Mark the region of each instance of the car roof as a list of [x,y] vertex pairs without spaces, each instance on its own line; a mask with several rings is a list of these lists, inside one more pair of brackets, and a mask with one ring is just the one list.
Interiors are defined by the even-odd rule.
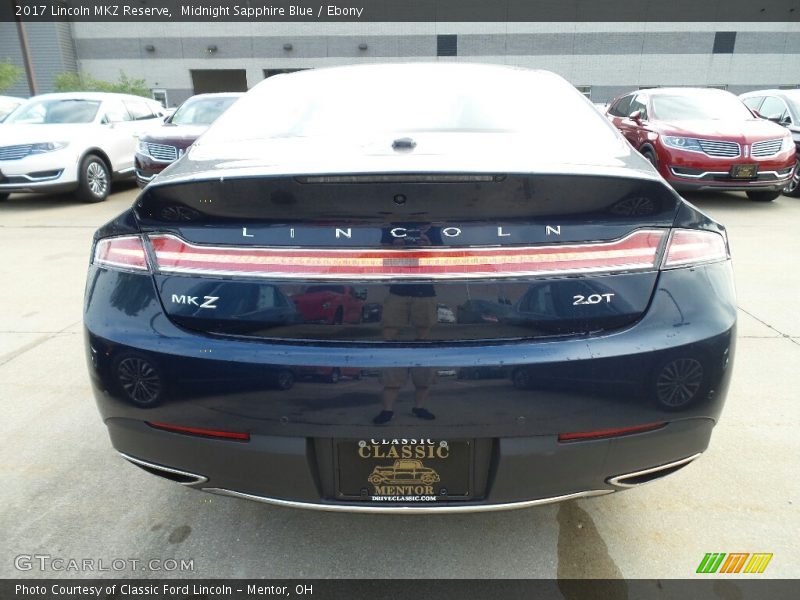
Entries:
[[190,97],[185,101],[201,98],[229,97],[239,97],[243,96],[245,92],[219,92],[215,93],[207,93],[197,94]]
[[756,90],[740,94],[739,97],[747,97],[771,95],[780,96],[786,96],[794,98],[800,98],[800,88],[793,88],[789,89],[770,89]]
[[49,93],[37,95],[30,100],[63,99],[96,100],[101,101],[117,99],[133,99],[155,103],[159,102],[147,97],[127,94],[108,92],[88,92],[77,91],[73,92],[63,92]]
[[638,90],[639,93],[645,93],[652,96],[665,95],[675,95],[679,96],[696,97],[712,95],[732,95],[730,92],[716,88],[702,87],[658,87],[656,88],[647,88]]

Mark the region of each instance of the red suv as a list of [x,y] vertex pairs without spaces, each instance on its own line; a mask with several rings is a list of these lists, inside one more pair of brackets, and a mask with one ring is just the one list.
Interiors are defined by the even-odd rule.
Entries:
[[665,179],[677,190],[744,190],[752,201],[773,201],[791,178],[795,162],[795,147],[790,133],[776,124],[758,118],[734,95],[721,90],[704,88],[659,88],[635,91],[617,98],[609,105],[606,115],[638,151],[651,161]]

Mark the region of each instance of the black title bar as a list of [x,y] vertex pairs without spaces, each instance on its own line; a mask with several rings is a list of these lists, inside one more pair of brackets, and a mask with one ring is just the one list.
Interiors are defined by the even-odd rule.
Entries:
[[133,22],[380,22],[733,22],[796,22],[800,16],[800,0],[642,0],[635,2],[628,0],[310,0],[216,0],[37,0],[0,0],[0,21],[9,21],[20,18],[26,21]]
[[43,579],[0,580],[0,597],[4,600],[87,600],[92,599],[111,600],[173,600],[202,599],[237,600],[290,598],[305,600],[347,600],[362,599],[377,600],[405,598],[434,598],[438,600],[465,600],[493,598],[505,600],[627,600],[654,598],[690,598],[694,600],[733,598],[740,600],[793,600],[797,598],[795,581],[722,577],[711,575],[699,579],[635,580],[436,580],[429,579],[394,580],[241,580],[185,580]]

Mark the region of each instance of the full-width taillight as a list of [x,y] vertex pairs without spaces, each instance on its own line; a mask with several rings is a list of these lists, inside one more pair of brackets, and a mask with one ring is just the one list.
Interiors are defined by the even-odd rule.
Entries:
[[148,263],[142,239],[138,236],[123,236],[101,239],[96,243],[93,264],[112,268],[148,271]]
[[729,256],[725,239],[721,234],[710,231],[677,229],[672,232],[668,245],[664,261],[663,268],[670,268],[687,266],[693,264],[726,260]]
[[518,246],[483,248],[358,249],[335,249],[254,248],[198,246],[167,234],[149,236],[160,272],[254,276],[275,278],[374,279],[452,279],[476,277],[498,278],[548,274],[606,272],[655,269],[660,245],[666,230],[650,229],[637,231],[619,240],[595,243],[576,243],[542,246]]
[[243,441],[250,441],[250,434],[246,432],[235,432],[183,426],[176,425],[158,422],[146,422],[150,427],[170,432],[203,437]]

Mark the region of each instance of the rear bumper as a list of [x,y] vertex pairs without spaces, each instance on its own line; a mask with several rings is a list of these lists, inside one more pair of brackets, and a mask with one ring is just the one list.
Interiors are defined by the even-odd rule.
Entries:
[[[729,262],[661,272],[648,310],[636,324],[614,332],[530,342],[424,344],[407,346],[273,343],[188,332],[166,318],[151,277],[90,267],[85,315],[89,369],[97,402],[116,449],[137,459],[202,476],[209,481],[190,486],[285,505],[297,503],[332,510],[406,508],[416,511],[453,507],[460,511],[520,503],[527,505],[619,489],[609,479],[678,461],[704,451],[725,401],[734,353],[736,310]],[[466,500],[445,500],[423,505],[337,501],[333,448],[337,440],[369,440],[375,438],[429,438],[435,440],[471,440],[475,449],[473,494]],[[159,402],[147,407],[137,406],[125,397],[114,370],[126,357],[149,362],[163,384]],[[702,366],[703,382],[695,397],[683,405],[671,406],[657,394],[660,373],[676,360],[694,361]],[[607,439],[559,443],[558,434],[630,427],[664,422],[659,430]],[[251,434],[248,442],[211,439],[153,429],[146,421]],[[404,382],[395,405],[395,418],[384,426],[371,421],[380,410],[387,370]],[[357,369],[363,377],[332,382],[287,377],[309,367]],[[420,381],[429,383],[427,406],[437,417],[432,422],[409,414]],[[458,378],[462,370],[474,376]]]
[[335,486],[323,470],[331,457],[332,439],[254,435],[247,444],[202,439],[155,430],[140,422],[124,419],[109,419],[107,424],[114,446],[135,464],[143,462],[151,473],[164,466],[197,478],[197,482],[184,484],[195,489],[282,506],[330,511],[423,513],[430,512],[471,512],[516,509],[564,500],[612,493],[633,485],[612,483],[616,478],[661,467],[665,475],[690,463],[707,448],[714,423],[709,419],[689,419],[674,422],[657,431],[610,439],[560,444],[553,435],[494,439],[485,448],[486,455],[476,459],[474,477],[480,487],[475,498],[467,501],[448,501],[444,499],[422,504],[338,501]]

